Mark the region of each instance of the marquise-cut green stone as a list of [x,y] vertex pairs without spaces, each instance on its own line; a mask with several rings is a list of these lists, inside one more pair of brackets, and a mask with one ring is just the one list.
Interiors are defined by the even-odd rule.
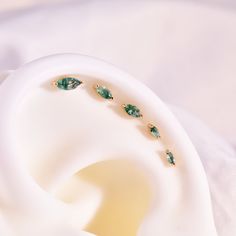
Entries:
[[66,77],[58,80],[57,80],[56,84],[58,88],[65,90],[72,90],[77,88],[77,87],[83,82],[75,78],[71,77]]
[[149,127],[148,125],[151,134],[155,137],[158,138],[160,138],[160,134],[158,128],[155,126],[151,124],[149,124]]
[[109,89],[108,90],[105,86],[101,86],[97,85],[96,88],[97,93],[102,97],[106,99],[113,99],[112,93],[111,93]]
[[172,153],[172,151],[171,153],[168,149],[166,152],[167,157],[167,161],[172,165],[173,165],[177,164],[175,163],[175,159]]
[[123,105],[124,108],[128,115],[129,114],[131,116],[136,117],[134,118],[142,117],[142,115],[139,109],[139,107],[138,109],[135,105],[129,104],[125,104],[127,105]]

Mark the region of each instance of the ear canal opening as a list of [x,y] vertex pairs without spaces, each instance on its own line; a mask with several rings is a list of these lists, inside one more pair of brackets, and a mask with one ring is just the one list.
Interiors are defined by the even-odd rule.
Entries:
[[[91,193],[95,199],[95,194],[100,202],[98,205],[95,213],[85,228],[85,230],[99,236],[105,236],[109,235],[118,236],[135,236],[142,221],[148,210],[152,196],[151,186],[144,171],[133,161],[120,158],[119,159],[104,161],[88,166],[77,173],[65,182],[56,193],[57,198],[70,204],[80,205],[85,200],[91,198]],[[86,198],[86,192],[87,191],[88,195]]]

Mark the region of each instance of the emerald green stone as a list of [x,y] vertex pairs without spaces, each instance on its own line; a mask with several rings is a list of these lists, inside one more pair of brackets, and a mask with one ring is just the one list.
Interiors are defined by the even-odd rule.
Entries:
[[124,107],[124,108],[128,115],[135,117],[135,118],[142,117],[142,114],[140,112],[139,107],[138,109],[135,105],[127,104],[122,106]]
[[177,164],[175,163],[175,159],[172,153],[172,151],[171,153],[168,149],[166,152],[167,157],[167,161],[172,165],[173,165]]
[[56,84],[58,88],[65,90],[72,90],[77,88],[82,82],[79,80],[75,78],[71,77],[67,77],[57,80]]
[[97,93],[102,97],[106,99],[113,99],[112,93],[111,93],[109,89],[108,90],[105,86],[101,86],[97,85],[96,88]]
[[151,124],[148,125],[151,135],[152,134],[154,137],[159,138],[160,138],[160,134],[158,128],[155,126]]

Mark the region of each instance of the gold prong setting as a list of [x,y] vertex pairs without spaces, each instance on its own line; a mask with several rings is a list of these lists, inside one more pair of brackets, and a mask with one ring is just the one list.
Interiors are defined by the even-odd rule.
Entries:
[[55,81],[51,81],[53,82],[51,83],[53,87],[57,88],[55,87],[57,87],[57,80],[53,80]]
[[107,87],[100,85],[96,84],[95,87],[95,89],[98,95],[99,95],[103,98],[109,100],[113,100],[113,96],[111,92]]

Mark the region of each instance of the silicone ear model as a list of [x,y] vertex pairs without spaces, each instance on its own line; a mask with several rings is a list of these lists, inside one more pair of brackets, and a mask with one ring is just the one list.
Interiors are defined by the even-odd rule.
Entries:
[[204,171],[194,147],[181,126],[165,105],[150,89],[119,69],[100,60],[75,54],[65,54],[43,58],[25,65],[10,74],[0,85],[0,182],[1,216],[0,221],[9,223],[9,235],[35,235],[39,232],[48,233],[60,231],[62,235],[83,235],[83,230],[95,235],[104,236],[110,235],[115,236],[155,236],[159,235],[172,236],[212,236],[216,235],[213,219],[209,191]]

